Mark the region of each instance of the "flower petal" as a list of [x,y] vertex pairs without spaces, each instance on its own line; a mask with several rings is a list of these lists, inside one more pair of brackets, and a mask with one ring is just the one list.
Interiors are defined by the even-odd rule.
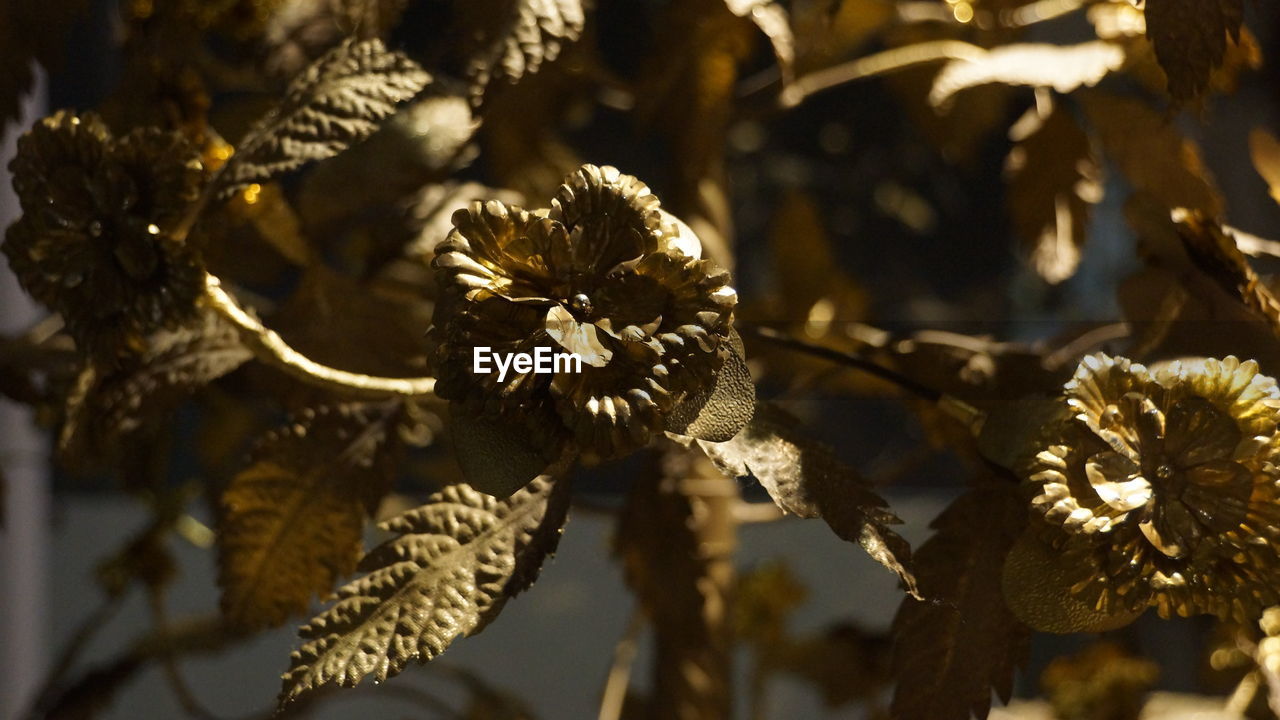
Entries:
[[1230,458],[1243,436],[1236,423],[1231,417],[1208,400],[1199,396],[1189,396],[1178,401],[1168,413],[1165,443],[1166,452],[1183,468],[1208,462]]

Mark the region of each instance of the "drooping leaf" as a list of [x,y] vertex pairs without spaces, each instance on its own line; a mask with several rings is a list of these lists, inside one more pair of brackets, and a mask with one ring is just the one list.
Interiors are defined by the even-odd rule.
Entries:
[[784,86],[789,84],[795,78],[796,42],[787,10],[779,3],[774,0],[725,0],[727,7],[737,16],[750,18],[770,41],[777,61]]
[[1280,141],[1272,134],[1261,128],[1255,128],[1250,135],[1250,147],[1252,160],[1256,170],[1268,184],[1272,198],[1280,204]]
[[567,468],[561,464],[502,502],[464,485],[452,485],[431,496],[426,504],[382,525],[397,536],[371,551],[359,564],[368,573],[338,590],[336,602],[299,631],[305,643],[291,655],[291,667],[284,676],[280,700],[282,707],[326,685],[354,686],[370,674],[378,682],[401,672],[411,660],[424,663],[441,654],[456,638],[478,633],[499,613],[506,600],[533,584],[546,557],[555,550],[568,509],[569,481],[557,476]]
[[241,341],[236,329],[212,311],[204,311],[189,325],[172,330],[162,329],[146,337],[143,351],[114,369],[95,369],[89,374],[82,373],[79,383],[68,399],[68,412],[61,432],[59,445],[64,454],[73,449],[86,448],[94,452],[111,450],[116,440],[151,422],[160,420],[197,389],[233,371],[252,358],[252,353]]
[[901,521],[887,509],[887,505],[854,470],[838,460],[830,449],[806,437],[798,420],[770,403],[758,403],[752,421],[732,440],[722,443],[698,442],[700,446],[722,472],[731,477],[755,477],[783,510],[805,518],[822,518],[840,538],[859,544],[874,559],[898,575],[908,592],[917,596],[916,582],[909,568],[911,551],[906,541],[886,527]]
[[456,4],[462,13],[462,26],[470,30],[477,49],[470,58],[466,71],[470,82],[473,102],[478,103],[490,85],[499,79],[514,83],[539,71],[543,64],[554,61],[566,44],[578,40],[585,26],[587,1],[581,0],[462,0]]
[[1254,270],[1238,247],[1234,238],[1214,221],[1200,214],[1179,209],[1174,211],[1174,220],[1177,224],[1178,235],[1187,251],[1200,269],[1229,294],[1239,299],[1249,310],[1268,323],[1275,333],[1280,337],[1280,301]]
[[1029,631],[1011,614],[1002,597],[1000,581],[1004,557],[1018,536],[1026,514],[1015,493],[1005,488],[973,490],[957,500],[933,522],[936,533],[916,553],[916,569],[925,603],[905,597],[893,622],[894,643],[893,670],[897,682],[892,705],[893,717],[938,720],[969,720],[971,716],[986,718],[990,709],[992,689],[1006,703],[1012,693],[1014,672],[1024,657]]
[[1079,126],[1067,107],[1059,104],[1027,135],[1013,138],[1018,142],[1006,160],[1005,172],[1008,178],[1008,201],[1014,228],[1032,267],[1046,282],[1057,284],[1071,277],[1079,264],[1092,208],[1102,197],[1101,168],[1088,136]]
[[1227,39],[1239,40],[1244,10],[1244,0],[1145,0],[1145,14],[1148,37],[1154,47],[1158,61],[1167,75],[1169,93],[1176,103],[1183,103],[1197,98],[1208,86],[1213,70],[1222,63],[1227,47]]
[[254,451],[248,465],[235,476],[222,494],[218,531],[220,601],[223,614],[234,625],[248,629],[277,626],[291,616],[306,611],[313,596],[325,596],[338,580],[352,572],[361,554],[364,520],[390,486],[396,446],[395,426],[400,413],[400,402],[377,405],[340,405],[303,411],[293,422],[264,436]]
[[1152,195],[1168,208],[1183,207],[1202,211],[1212,216],[1221,214],[1223,202],[1196,144],[1181,134],[1168,118],[1142,101],[1098,92],[1091,92],[1081,98],[1088,119],[1096,131],[1106,155],[1136,189]]
[[755,387],[745,360],[745,352],[741,338],[735,330],[730,335],[730,354],[718,372],[713,386],[702,390],[685,399],[673,409],[667,420],[666,431],[706,441],[723,442],[732,439],[751,419],[756,403]]
[[220,174],[218,191],[224,199],[252,183],[262,183],[311,161],[331,157],[373,133],[381,121],[393,113],[397,105],[419,93],[431,80],[431,76],[415,63],[400,53],[388,51],[380,40],[346,41],[318,59],[290,84],[280,105],[259,121],[241,142]]
[[979,57],[953,60],[947,63],[937,75],[929,94],[929,101],[935,107],[942,107],[957,93],[965,89],[992,83],[1052,88],[1061,93],[1067,93],[1083,86],[1092,87],[1102,80],[1108,73],[1120,69],[1126,60],[1123,46],[1103,41],[1092,41],[1072,46],[1061,46],[1045,44],[1020,44],[1006,45],[986,52]]

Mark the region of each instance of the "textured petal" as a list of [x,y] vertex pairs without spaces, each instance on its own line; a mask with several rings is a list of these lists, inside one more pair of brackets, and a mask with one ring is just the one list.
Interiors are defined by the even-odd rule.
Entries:
[[1168,414],[1165,450],[1181,467],[1188,467],[1212,461],[1230,458],[1242,438],[1241,432],[1235,421],[1225,412],[1203,397],[1191,396],[1178,400]]

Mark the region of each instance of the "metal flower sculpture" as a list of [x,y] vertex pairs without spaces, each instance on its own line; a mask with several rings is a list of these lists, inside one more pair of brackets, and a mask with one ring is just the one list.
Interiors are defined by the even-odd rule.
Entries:
[[1276,468],[1280,393],[1274,380],[1259,373],[1257,363],[1228,359],[1173,363],[1155,372],[1123,358],[1095,355],[1086,358],[1065,388],[1064,400],[1073,416],[1056,443],[1039,453],[1033,476],[1035,532],[1057,550],[1074,596],[1101,614],[1133,613],[1153,604],[1163,616],[1207,613],[1243,621],[1256,619],[1265,607],[1280,602],[1280,475]]
[[70,332],[82,349],[102,359],[113,358],[151,330],[176,326],[192,316],[204,286],[204,268],[198,252],[173,232],[198,194],[202,177],[201,161],[179,134],[144,128],[115,139],[98,117],[61,111],[41,121],[18,141],[18,154],[11,165],[13,184],[24,212],[21,219],[8,228],[2,248],[24,288],[35,298],[62,315]]
[[[660,209],[659,201],[642,182],[613,168],[587,165],[568,177],[547,210],[529,211],[494,201],[476,204],[453,215],[455,229],[438,248],[434,266],[444,295],[435,312],[437,392],[473,413],[515,420],[527,426],[537,445],[553,456],[561,440],[570,440],[587,459],[617,458],[643,446],[663,431],[670,411],[686,397],[712,386],[731,349],[729,340],[736,297],[727,271],[699,257],[684,228]],[[502,353],[535,353],[540,346],[558,353],[577,353],[582,368],[558,368],[551,373],[479,371],[473,366],[478,346]]]

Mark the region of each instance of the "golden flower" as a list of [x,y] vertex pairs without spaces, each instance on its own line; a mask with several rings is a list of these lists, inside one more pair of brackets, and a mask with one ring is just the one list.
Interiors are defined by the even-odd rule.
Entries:
[[78,117],[65,110],[42,120],[18,140],[18,153],[11,164],[13,184],[25,214],[8,228],[2,248],[24,288],[36,299],[63,315],[68,329],[83,350],[106,359],[116,355],[142,334],[163,326],[174,326],[191,317],[203,287],[203,267],[197,251],[170,234],[198,193],[203,170],[195,153],[178,134],[142,128],[116,140],[94,114]]
[[1073,573],[1071,593],[1105,615],[1133,612],[1154,604],[1163,616],[1207,612],[1240,620],[1256,618],[1264,607],[1280,602],[1280,477],[1276,467],[1280,391],[1272,378],[1261,375],[1255,362],[1234,359],[1173,363],[1157,372],[1127,360],[1099,354],[1085,358],[1065,390],[1065,401],[1074,417],[1062,430],[1061,442],[1038,454],[1036,472],[1029,478],[1037,493],[1033,501],[1039,535],[1061,551],[1060,562]]
[[[735,297],[727,272],[698,257],[674,219],[660,210],[659,201],[642,182],[611,167],[586,166],[568,177],[547,210],[532,212],[498,202],[478,203],[453,215],[455,229],[438,248],[434,264],[444,296],[436,307],[434,335],[439,395],[466,405],[471,411],[521,419],[536,435],[537,444],[547,447],[568,436],[591,458],[617,457],[640,447],[663,430],[667,414],[685,395],[711,385],[726,356]],[[473,348],[488,347],[495,353],[534,353],[538,347],[581,355],[582,371],[473,373]]]

